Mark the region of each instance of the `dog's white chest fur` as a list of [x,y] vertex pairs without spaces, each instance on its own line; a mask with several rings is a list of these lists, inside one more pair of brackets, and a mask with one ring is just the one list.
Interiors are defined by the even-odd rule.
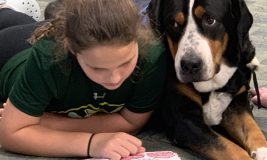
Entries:
[[209,126],[216,125],[217,125],[221,122],[222,118],[222,114],[228,106],[232,100],[232,95],[228,93],[222,92],[211,92],[210,96],[209,97],[209,101],[204,105],[203,106],[203,115],[205,123]]
[[[233,98],[231,94],[224,92],[218,92],[212,91],[223,87],[233,75],[237,68],[235,67],[228,67],[227,65],[223,64],[221,66],[221,71],[211,80],[203,82],[194,83],[195,88],[199,91],[202,92],[207,91],[205,92],[211,91],[211,93],[209,97],[209,101],[205,104],[203,106],[203,115],[205,122],[208,126],[221,124],[220,123],[222,119],[222,114],[228,106],[232,100]],[[247,67],[253,70],[257,69],[259,65],[259,63],[256,57],[254,57],[251,62],[247,64]]]

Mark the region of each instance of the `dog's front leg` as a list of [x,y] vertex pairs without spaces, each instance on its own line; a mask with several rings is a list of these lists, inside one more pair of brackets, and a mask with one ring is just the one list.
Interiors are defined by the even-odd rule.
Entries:
[[217,134],[217,138],[213,140],[206,144],[201,144],[189,145],[188,147],[195,151],[196,151],[202,155],[204,155],[207,159],[214,160],[252,160],[252,159],[245,150],[240,147],[236,144],[226,138],[222,136]]
[[251,156],[252,157],[257,160],[267,160],[267,143],[263,133],[255,121],[249,108],[249,103],[247,93],[245,92],[235,97],[228,108],[224,113],[222,123],[221,122],[222,125],[229,133],[234,138],[246,149]]

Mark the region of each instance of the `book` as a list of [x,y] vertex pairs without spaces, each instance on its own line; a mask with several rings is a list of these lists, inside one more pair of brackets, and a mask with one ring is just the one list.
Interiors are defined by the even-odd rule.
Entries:
[[[129,156],[121,159],[122,160],[181,160],[177,153],[170,151],[157,151],[153,152],[147,152],[141,153],[134,155]],[[85,160],[107,160],[109,159],[99,158],[90,158],[88,159]]]

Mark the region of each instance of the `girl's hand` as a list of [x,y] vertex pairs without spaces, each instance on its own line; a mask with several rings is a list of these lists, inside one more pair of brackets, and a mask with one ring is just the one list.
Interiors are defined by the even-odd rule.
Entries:
[[[263,87],[261,88],[259,88],[260,98],[262,106],[267,108],[267,88]],[[256,104],[258,103],[257,98],[256,91],[254,90],[252,90],[251,94],[252,92],[252,102]]]
[[133,136],[126,133],[120,132],[116,133],[99,133],[95,135],[94,136],[91,142],[90,150],[89,152],[92,157],[108,158],[114,160],[119,160],[124,157],[128,157],[127,156],[145,152],[145,148],[143,147],[142,146],[142,141],[137,138]]

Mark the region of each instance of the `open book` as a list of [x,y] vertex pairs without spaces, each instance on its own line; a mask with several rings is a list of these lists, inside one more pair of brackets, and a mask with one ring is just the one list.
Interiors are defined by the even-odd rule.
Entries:
[[[135,155],[130,156],[122,159],[120,160],[181,160],[177,153],[170,151],[156,151],[154,152],[146,152]],[[109,160],[107,159],[103,159],[92,158],[88,159],[85,160]]]

